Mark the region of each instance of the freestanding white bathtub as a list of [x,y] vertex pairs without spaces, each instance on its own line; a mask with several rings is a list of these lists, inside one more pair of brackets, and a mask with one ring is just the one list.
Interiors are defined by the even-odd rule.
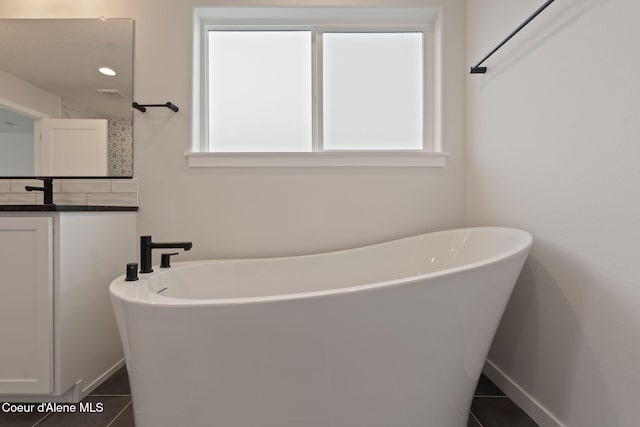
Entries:
[[431,233],[371,246],[322,254],[281,258],[186,262],[142,276],[138,282],[125,282],[122,276],[111,283],[110,292],[125,352],[132,393],[136,427],[189,426],[234,427],[466,427],[472,395],[501,316],[532,242],[531,235],[521,230],[502,228],[472,228]]

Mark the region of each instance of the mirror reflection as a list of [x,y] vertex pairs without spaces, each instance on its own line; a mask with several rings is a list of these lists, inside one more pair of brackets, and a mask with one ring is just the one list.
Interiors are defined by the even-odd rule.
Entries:
[[133,19],[0,19],[0,176],[133,176],[133,128],[131,107],[133,91]]

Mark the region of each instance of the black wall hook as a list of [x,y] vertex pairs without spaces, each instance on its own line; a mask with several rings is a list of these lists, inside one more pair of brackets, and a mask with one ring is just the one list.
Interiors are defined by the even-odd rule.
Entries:
[[146,107],[166,107],[170,109],[175,112],[179,112],[179,108],[174,104],[170,102],[168,102],[165,104],[146,104],[142,105],[137,103],[138,102],[132,102],[132,107],[142,112],[146,112]]

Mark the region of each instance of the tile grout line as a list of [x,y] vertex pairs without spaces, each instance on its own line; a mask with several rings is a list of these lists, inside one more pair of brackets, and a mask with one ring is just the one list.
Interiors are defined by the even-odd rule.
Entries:
[[106,427],[110,427],[113,423],[114,421],[118,419],[121,414],[132,404],[132,401],[129,401],[121,411],[109,422]]
[[39,424],[50,415],[53,413],[49,412],[48,412],[40,419],[35,423],[31,426],[34,427],[35,427]]
[[132,395],[128,394],[90,394],[90,395],[86,397],[129,397]]
[[478,424],[480,427],[484,427],[483,425],[471,410],[470,413],[470,414]]

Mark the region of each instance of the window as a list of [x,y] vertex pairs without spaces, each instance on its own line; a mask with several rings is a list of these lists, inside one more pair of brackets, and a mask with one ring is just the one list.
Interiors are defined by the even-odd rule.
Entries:
[[299,152],[312,151],[312,104],[311,31],[214,31],[208,32],[208,149],[212,152]]
[[[193,153],[189,153],[191,166],[200,166],[208,153],[225,154],[228,160],[232,154],[259,155],[282,154],[286,164],[295,164],[301,153],[336,159],[349,158],[347,165],[360,154],[375,158],[378,164],[384,155],[393,154],[406,159],[435,152],[438,165],[443,165],[444,158],[437,148],[436,93],[434,89],[435,60],[432,31],[433,11],[421,7],[419,15],[413,10],[390,8],[259,8],[215,10],[209,14],[196,11],[195,42],[196,48],[194,92],[195,101]],[[423,166],[425,157],[412,161]]]
[[323,33],[322,76],[322,148],[333,150],[397,150],[408,149],[421,150],[423,146],[423,82],[422,33],[416,32],[397,33],[396,32]]

